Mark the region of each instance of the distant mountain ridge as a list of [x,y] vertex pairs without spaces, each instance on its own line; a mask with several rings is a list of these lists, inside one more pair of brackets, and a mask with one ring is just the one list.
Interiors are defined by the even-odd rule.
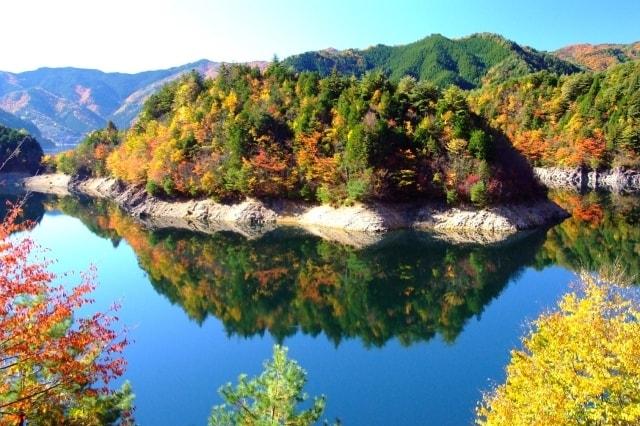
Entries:
[[564,47],[554,52],[557,57],[575,63],[593,71],[603,71],[615,65],[640,59],[640,41],[627,44],[577,44]]
[[[42,68],[32,71],[17,73],[0,72],[0,110],[13,116],[21,121],[14,125],[29,131],[45,145],[49,139],[60,147],[75,145],[86,133],[105,126],[108,121],[113,121],[120,127],[128,127],[139,111],[144,100],[160,86],[191,70],[195,70],[206,76],[215,76],[222,63],[206,60],[202,60],[195,62],[163,70],[149,71],[133,74],[117,73],[107,73],[97,70],[70,68]],[[33,127],[29,128],[23,123],[30,123],[38,129],[38,133],[34,132]],[[256,62],[252,65],[264,67],[267,62]],[[11,125],[10,121],[6,115],[6,125]]]
[[283,61],[297,71],[316,71],[325,77],[335,68],[338,72],[359,76],[368,71],[379,69],[388,74],[392,79],[397,80],[406,75],[410,75],[420,80],[429,80],[439,86],[454,84],[464,89],[476,88],[485,83],[490,83],[543,70],[547,70],[560,74],[569,74],[580,71],[579,67],[545,52],[541,52],[529,47],[521,46],[496,34],[481,33],[458,39],[450,39],[438,34],[434,34],[410,44],[396,46],[378,45],[361,50],[351,49],[341,51],[330,49],[308,52],[292,56]]
[[[640,58],[640,42],[627,45],[614,44],[598,45],[574,45],[549,53],[522,46],[499,35],[487,33],[481,33],[453,40],[436,34],[406,45],[390,46],[380,44],[364,49],[328,49],[307,52],[284,59],[283,63],[298,71],[316,71],[325,77],[335,69],[339,72],[359,76],[371,70],[381,70],[396,81],[409,74],[419,80],[428,80],[439,86],[456,85],[466,90],[543,70],[559,74],[570,74],[584,70],[600,70],[616,64]],[[193,69],[211,78],[217,74],[222,63],[203,60],[167,69],[128,74],[122,73],[107,73],[97,70],[70,68],[46,68],[20,73],[0,72],[0,110],[12,115],[0,115],[0,124],[28,130],[45,146],[52,140],[60,149],[77,144],[86,133],[105,126],[108,121],[113,121],[119,128],[127,128],[138,114],[145,100],[162,86]],[[247,63],[264,69],[268,64],[265,60]]]
[[51,151],[55,149],[55,144],[50,140],[42,136],[39,129],[34,124],[29,121],[24,120],[12,114],[0,109],[0,125],[9,128],[17,130],[22,130],[26,131],[37,140],[45,151]]

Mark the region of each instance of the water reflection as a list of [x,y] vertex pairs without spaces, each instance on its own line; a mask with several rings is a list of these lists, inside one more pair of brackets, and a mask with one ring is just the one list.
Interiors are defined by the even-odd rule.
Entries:
[[584,269],[598,271],[609,268],[616,263],[624,268],[628,279],[636,282],[640,276],[640,197],[636,196],[593,192],[582,195],[571,192],[554,191],[550,195],[553,200],[571,213],[571,217],[549,231],[542,249],[537,256],[539,265],[557,264],[572,270]]
[[487,304],[527,266],[543,267],[555,263],[574,270],[584,267],[595,270],[619,260],[629,267],[629,274],[637,274],[640,267],[637,260],[640,253],[640,207],[637,198],[593,194],[584,196],[568,193],[553,193],[554,200],[573,213],[572,218],[549,230],[533,232],[496,245],[455,245],[436,240],[427,234],[406,231],[391,234],[374,246],[358,249],[324,240],[295,229],[279,228],[254,241],[229,231],[208,235],[176,230],[148,230],[109,202],[38,196],[31,196],[26,208],[27,216],[38,221],[46,210],[57,210],[80,219],[92,232],[117,244],[123,239],[132,247],[156,291],[181,307],[190,318],[200,323],[210,316],[221,319],[228,334],[247,337],[269,333],[279,340],[300,332],[314,336],[323,333],[337,345],[344,339],[358,338],[368,346],[381,346],[394,337],[405,345],[428,340],[439,334],[445,341],[453,342],[471,317],[480,315]]
[[281,228],[253,241],[229,232],[207,235],[184,231],[167,230],[153,231],[146,229],[108,202],[65,198],[32,198],[31,203],[43,203],[47,210],[57,210],[78,218],[92,231],[117,245],[122,238],[132,247],[155,289],[174,303],[180,305],[189,317],[200,323],[212,314],[222,321],[228,334],[247,337],[268,332],[279,340],[299,332],[312,335],[325,334],[337,345],[345,338],[359,338],[368,346],[383,346],[389,339],[396,338],[405,345],[430,339],[438,334],[451,343],[459,335],[468,319],[481,313],[488,302],[495,298],[509,281],[531,262],[544,241],[544,232],[533,233],[495,246],[453,245],[436,240],[424,233],[402,232],[391,234],[375,246],[359,249],[326,241],[298,230]]

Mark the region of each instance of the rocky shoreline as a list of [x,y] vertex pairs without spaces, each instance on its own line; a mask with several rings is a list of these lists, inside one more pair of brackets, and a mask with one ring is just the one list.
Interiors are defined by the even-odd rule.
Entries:
[[436,204],[421,205],[409,204],[358,204],[351,206],[335,207],[280,200],[271,202],[251,199],[235,204],[220,204],[208,199],[167,201],[149,195],[143,188],[126,185],[112,178],[100,178],[76,180],[64,175],[51,174],[32,177],[25,177],[15,182],[30,191],[62,195],[71,193],[97,198],[110,199],[146,225],[155,228],[184,228],[210,233],[225,230],[237,232],[249,238],[257,237],[280,225],[298,226],[323,238],[357,246],[365,246],[377,242],[384,233],[395,229],[410,228],[429,230],[441,238],[461,243],[491,243],[501,241],[520,231],[550,225],[568,217],[568,213],[551,201],[541,200],[527,204],[494,206],[484,209],[459,207],[451,208]]
[[576,168],[572,169],[558,168],[545,168],[539,167],[534,169],[534,173],[541,183],[550,188],[569,189],[580,192],[591,190],[603,190],[618,193],[627,193],[640,192],[640,171],[617,168],[606,170],[589,170],[585,168]]

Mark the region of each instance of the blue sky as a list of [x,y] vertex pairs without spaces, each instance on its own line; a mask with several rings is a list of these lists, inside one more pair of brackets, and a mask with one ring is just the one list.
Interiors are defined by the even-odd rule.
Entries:
[[597,1],[557,0],[516,1],[498,0],[412,0],[378,1],[350,0],[110,0],[10,0],[2,3],[3,24],[0,31],[3,48],[0,54],[0,70],[22,71],[43,66],[75,66],[128,72],[167,67],[205,58],[218,61],[269,60],[275,53],[282,58],[294,53],[330,47],[341,48],[356,47],[363,48],[373,44],[405,44],[435,32],[454,38],[477,32],[496,32],[513,40],[543,50],[552,50],[568,44],[579,43],[628,42],[640,40],[640,0]]

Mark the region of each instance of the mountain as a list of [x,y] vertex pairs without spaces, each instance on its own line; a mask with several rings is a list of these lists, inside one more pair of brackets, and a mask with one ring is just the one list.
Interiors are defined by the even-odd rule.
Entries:
[[326,77],[334,68],[340,73],[352,74],[359,76],[370,70],[381,70],[388,74],[392,80],[398,80],[408,74],[418,79],[431,81],[439,86],[456,85],[464,89],[476,88],[485,83],[497,82],[542,70],[547,70],[560,74],[569,74],[578,72],[580,68],[553,55],[520,45],[495,34],[481,33],[458,39],[451,39],[435,34],[410,44],[397,46],[376,45],[363,50],[351,49],[340,51],[333,49],[308,52],[285,59],[284,63],[297,71],[316,71]]
[[11,172],[25,172],[33,174],[40,170],[43,150],[34,138],[25,132],[16,130],[0,125],[0,166],[2,173]]
[[640,41],[628,44],[600,44],[596,45],[588,44],[581,44],[571,45],[560,49],[554,52],[556,56],[562,59],[579,65],[593,71],[602,71],[618,64],[640,59]]
[[[120,127],[128,127],[137,114],[144,100],[159,87],[167,82],[174,80],[186,72],[194,70],[208,76],[215,76],[221,63],[204,60],[172,68],[131,74],[119,73],[107,73],[95,70],[72,68],[42,68],[32,71],[20,73],[0,72],[0,109],[34,125],[39,131],[41,141],[53,140],[59,149],[66,146],[75,145],[88,132],[105,126],[109,120],[113,121]],[[265,63],[257,62],[252,65],[264,67]],[[28,129],[36,138],[39,134]]]
[[[360,76],[371,70],[381,70],[396,82],[406,75],[432,82],[441,87],[453,84],[465,89],[477,88],[488,83],[497,83],[545,70],[557,74],[570,74],[586,69],[602,69],[612,64],[640,58],[640,43],[625,45],[575,45],[550,53],[523,46],[495,34],[481,33],[458,39],[451,39],[435,34],[409,44],[397,46],[377,45],[364,49],[329,49],[307,52],[284,59],[282,63],[296,71],[316,71],[325,76],[336,70],[340,73]],[[6,125],[26,129],[45,145],[47,140],[54,141],[58,150],[77,144],[86,133],[105,126],[111,120],[120,128],[129,128],[147,98],[165,84],[193,69],[211,78],[216,75],[222,63],[201,60],[173,68],[129,74],[74,68],[46,68],[20,73],[0,72],[0,108],[37,128],[38,132],[24,125]],[[268,62],[252,62],[247,64],[264,69]]]
[[37,140],[45,152],[55,150],[55,145],[51,140],[44,138],[37,127],[32,123],[0,109],[0,125],[9,128],[26,131]]

